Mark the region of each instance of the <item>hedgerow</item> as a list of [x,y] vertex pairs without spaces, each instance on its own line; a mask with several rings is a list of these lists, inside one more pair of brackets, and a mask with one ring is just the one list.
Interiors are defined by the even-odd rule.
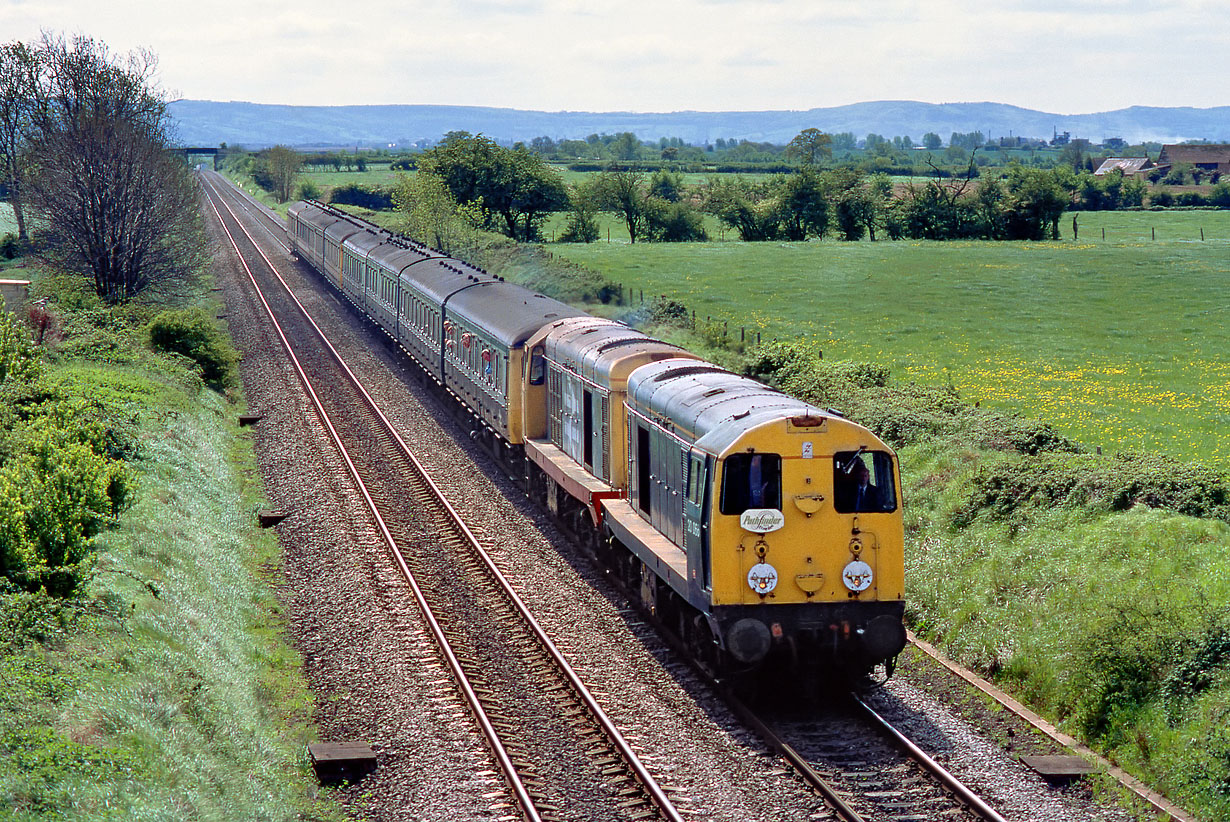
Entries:
[[1230,489],[1225,478],[1216,471],[1199,463],[1185,462],[1160,454],[1117,454],[1112,456],[1047,453],[982,466],[973,477],[971,489],[965,501],[952,515],[953,524],[959,527],[967,525],[980,515],[1009,522],[1031,512],[1058,506],[1077,507],[1101,511],[1123,511],[1138,505],[1171,510],[1188,516],[1216,518],[1230,522]]

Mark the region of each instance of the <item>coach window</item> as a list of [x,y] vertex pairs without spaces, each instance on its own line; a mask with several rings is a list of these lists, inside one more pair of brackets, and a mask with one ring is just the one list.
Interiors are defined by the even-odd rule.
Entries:
[[776,454],[741,453],[732,455],[725,460],[721,490],[720,511],[722,515],[738,515],[749,509],[781,509],[781,456]]

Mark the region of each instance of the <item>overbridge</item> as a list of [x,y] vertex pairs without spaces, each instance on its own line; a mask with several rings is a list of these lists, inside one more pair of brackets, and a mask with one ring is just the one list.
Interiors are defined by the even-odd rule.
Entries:
[[220,152],[220,148],[192,147],[179,148],[171,149],[172,152],[183,156],[186,164],[191,164],[193,156],[207,156],[211,157],[212,165],[214,171],[218,171],[218,156]]

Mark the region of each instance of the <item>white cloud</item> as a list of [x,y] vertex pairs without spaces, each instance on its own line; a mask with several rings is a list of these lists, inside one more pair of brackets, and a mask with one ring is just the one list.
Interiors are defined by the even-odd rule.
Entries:
[[1061,113],[1097,111],[1134,104],[1211,106],[1230,104],[1221,91],[1230,72],[1230,27],[1222,25],[1225,0],[1030,0],[1025,5],[1015,0],[780,0],[753,3],[748,0],[636,0],[598,5],[586,0],[461,0],[455,3],[383,0],[348,5],[329,0],[302,0],[293,5],[267,0],[201,0],[188,6],[152,0],[0,0],[0,28],[9,38],[32,39],[43,29],[90,34],[120,52],[144,45],[159,54],[163,84],[188,97],[294,103],[453,103],[559,110],[799,109],[877,99],[993,100]]

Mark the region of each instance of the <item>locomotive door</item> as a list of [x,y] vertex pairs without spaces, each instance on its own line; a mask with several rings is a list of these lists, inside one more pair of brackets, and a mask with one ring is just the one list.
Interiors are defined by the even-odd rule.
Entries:
[[564,370],[561,374],[562,386],[561,398],[562,408],[561,420],[562,426],[562,449],[574,460],[580,463],[583,459],[584,437],[582,429],[583,424],[581,383],[574,374]]
[[708,487],[707,478],[709,473],[706,457],[703,453],[691,453],[689,457],[683,509],[683,546],[688,559],[689,577],[694,581],[698,579],[705,590],[711,589],[711,582],[708,545],[707,511]]

